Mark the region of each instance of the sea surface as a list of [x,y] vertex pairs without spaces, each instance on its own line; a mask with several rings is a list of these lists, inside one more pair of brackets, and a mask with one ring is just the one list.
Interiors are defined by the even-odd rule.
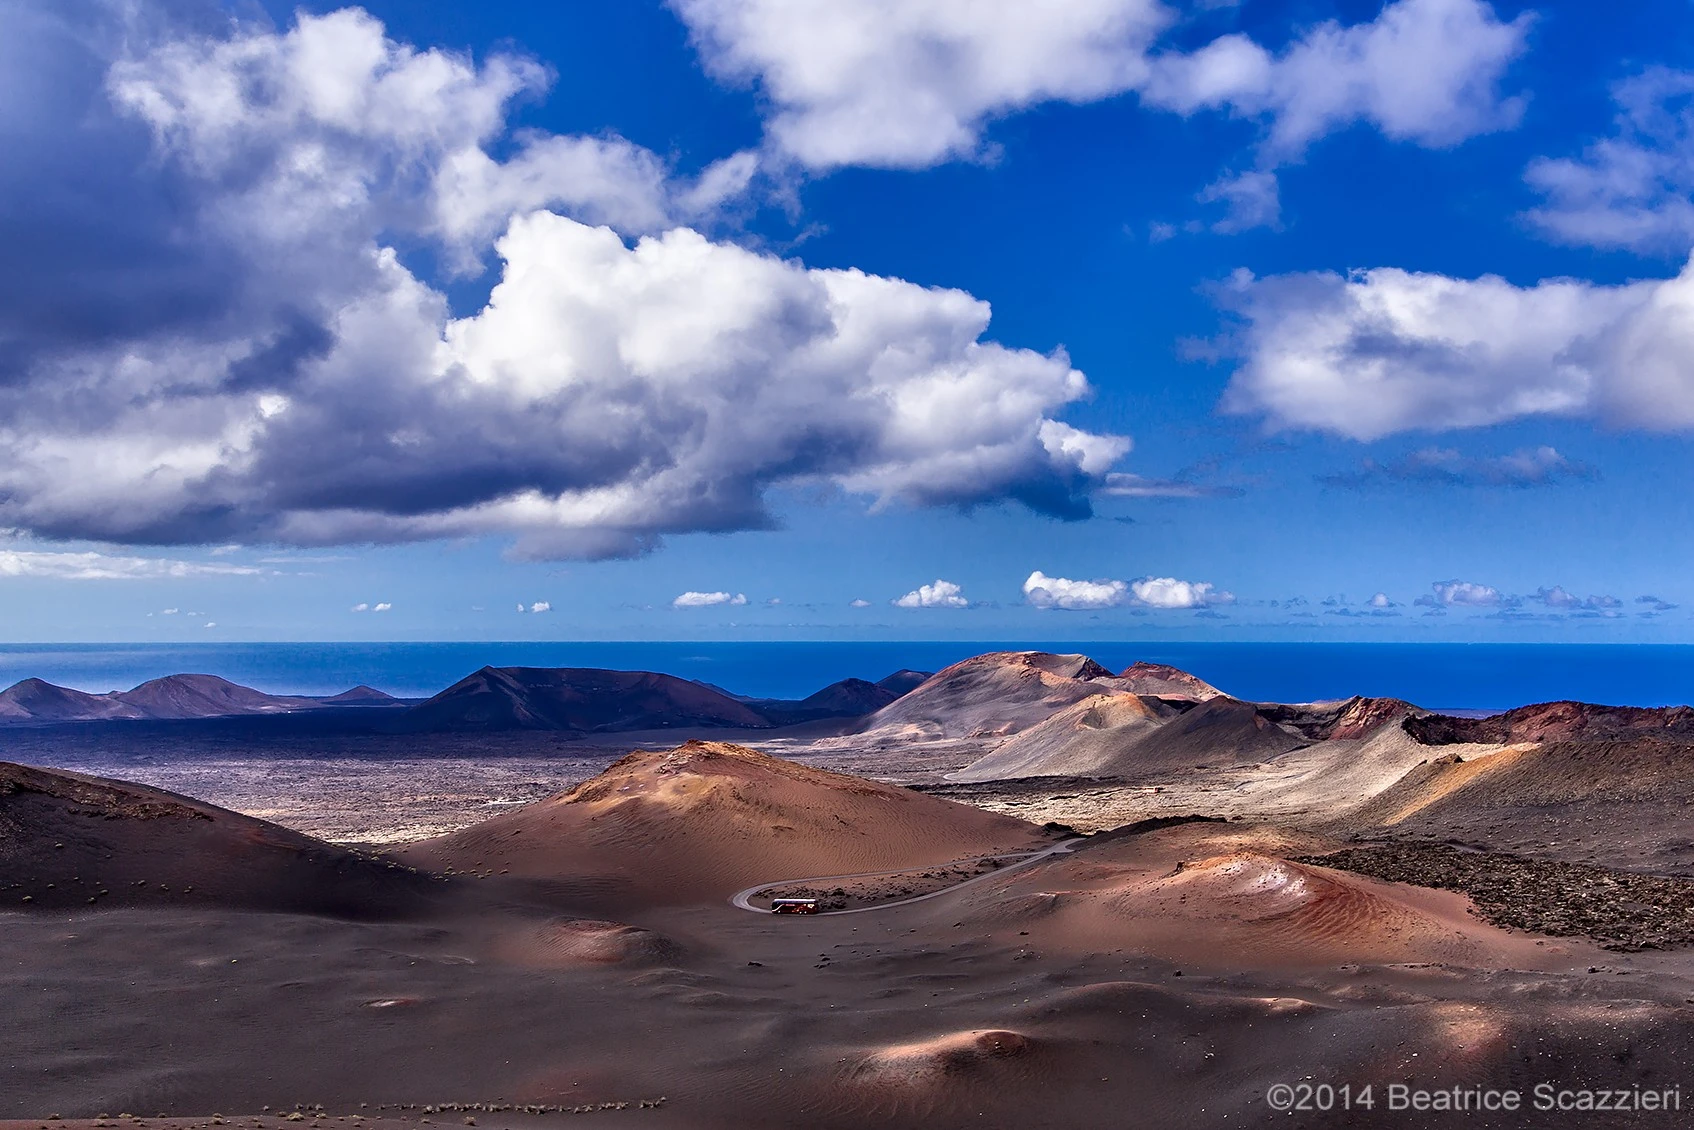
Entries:
[[1303,703],[1357,694],[1398,697],[1431,709],[1500,710],[1528,703],[1564,699],[1652,707],[1694,702],[1694,645],[1219,643],[1086,643],[1026,640],[1001,642],[365,643],[0,645],[0,688],[29,676],[95,693],[128,688],[148,679],[183,672],[210,673],[272,693],[331,694],[364,683],[400,697],[428,697],[483,666],[571,666],[653,670],[711,683],[734,692],[758,697],[799,698],[844,677],[875,680],[903,667],[930,671],[985,651],[1012,649],[1083,652],[1115,671],[1139,659],[1176,665],[1243,699]]

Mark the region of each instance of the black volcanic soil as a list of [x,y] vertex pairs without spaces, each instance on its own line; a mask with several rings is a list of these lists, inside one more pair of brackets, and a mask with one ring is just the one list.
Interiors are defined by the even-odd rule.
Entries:
[[1347,849],[1330,854],[1294,857],[1295,861],[1352,871],[1395,882],[1462,892],[1471,898],[1483,918],[1496,925],[1548,935],[1589,937],[1614,950],[1627,952],[1694,945],[1694,880],[1649,876],[1586,865],[1532,859],[1501,853],[1462,850],[1442,845],[1391,844]]

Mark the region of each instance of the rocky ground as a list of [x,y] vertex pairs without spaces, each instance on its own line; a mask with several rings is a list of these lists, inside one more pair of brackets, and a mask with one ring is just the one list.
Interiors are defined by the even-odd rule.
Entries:
[[1471,851],[1436,845],[1391,844],[1352,848],[1325,855],[1295,857],[1297,861],[1352,871],[1382,879],[1461,892],[1470,897],[1483,917],[1495,925],[1555,936],[1580,936],[1597,940],[1609,949],[1626,952],[1694,945],[1694,881],[1624,872],[1596,866],[1525,858],[1504,853]]

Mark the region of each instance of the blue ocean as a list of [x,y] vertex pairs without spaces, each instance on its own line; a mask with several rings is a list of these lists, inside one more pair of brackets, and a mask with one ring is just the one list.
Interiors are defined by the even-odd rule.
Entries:
[[1301,703],[1358,694],[1398,697],[1432,709],[1496,710],[1562,698],[1642,707],[1694,702],[1694,645],[1215,643],[1013,642],[288,643],[192,645],[0,645],[0,687],[30,676],[94,693],[127,688],[150,678],[181,672],[212,673],[271,693],[330,694],[364,683],[401,697],[429,696],[482,666],[579,666],[662,671],[756,697],[799,698],[843,677],[876,679],[902,668],[932,670],[985,651],[1011,649],[1083,652],[1116,671],[1140,659],[1176,665],[1241,698]]

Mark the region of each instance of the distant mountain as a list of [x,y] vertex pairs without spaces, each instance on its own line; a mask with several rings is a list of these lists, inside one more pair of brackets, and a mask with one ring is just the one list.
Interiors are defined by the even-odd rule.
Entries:
[[401,700],[379,690],[362,684],[337,695],[316,698],[317,703],[328,706],[376,706],[397,705]]
[[139,718],[147,716],[140,709],[113,695],[94,694],[57,686],[36,678],[30,677],[0,692],[0,721],[77,721],[107,719]]
[[769,728],[771,721],[752,706],[691,681],[664,674],[584,668],[485,667],[403,714],[398,728],[412,732],[453,731],[554,730],[590,733],[681,727]]
[[272,695],[208,674],[178,674],[147,681],[130,690],[97,694],[57,686],[36,678],[26,679],[0,693],[0,722],[43,723],[118,720],[174,720],[287,713],[326,706],[391,704],[397,700],[366,686],[324,699]]
[[902,696],[917,688],[934,676],[934,672],[927,672],[908,669],[902,669],[877,681],[876,686],[892,692],[897,696]]
[[[763,728],[866,715],[897,700],[905,687],[924,681],[923,672],[900,671],[878,683],[847,678],[800,700],[751,699],[708,684],[656,673],[581,669],[500,668],[486,667],[402,715],[400,728],[416,732],[537,729],[585,732],[625,731],[683,726]],[[339,707],[400,707],[408,704],[365,684],[335,695],[313,697],[272,695],[208,674],[178,674],[148,681],[130,690],[93,694],[29,678],[0,693],[0,723],[47,723],[137,719],[172,720],[279,714]]]
[[1089,696],[1124,689],[1108,670],[1084,655],[1062,655],[1040,652],[997,652],[976,656],[945,668],[906,695],[867,718],[860,730],[886,730],[937,737],[999,736],[1018,732]]
[[826,687],[796,704],[797,710],[817,712],[821,716],[851,717],[869,714],[897,700],[901,694],[882,685],[855,678],[849,678]]
[[235,715],[280,713],[318,707],[317,701],[305,698],[272,696],[209,674],[178,674],[148,681],[129,691],[116,693],[112,697],[140,710],[145,717],[157,719],[186,719]]

